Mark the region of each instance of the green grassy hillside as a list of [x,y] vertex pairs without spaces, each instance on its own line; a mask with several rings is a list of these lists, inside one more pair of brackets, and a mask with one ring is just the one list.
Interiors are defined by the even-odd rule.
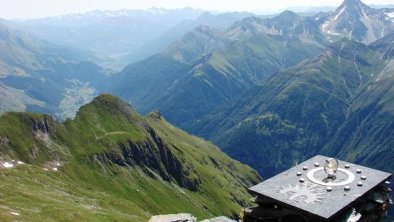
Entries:
[[[47,115],[27,113],[6,113],[0,117],[0,198],[0,221],[147,221],[150,215],[168,213],[189,212],[201,219],[218,215],[237,215],[241,205],[248,204],[248,195],[245,188],[260,181],[258,174],[250,168],[231,159],[210,143],[179,130],[164,120],[159,113],[152,113],[145,117],[139,116],[129,105],[110,95],[106,94],[98,97],[80,109],[75,119],[60,123]],[[6,169],[6,162],[15,166]]]
[[393,171],[392,164],[388,160],[392,142],[392,84],[392,65],[388,64],[386,59],[381,59],[381,54],[371,48],[360,43],[344,40],[333,44],[323,53],[296,66],[278,73],[269,78],[234,102],[213,112],[198,122],[195,133],[210,139],[219,145],[227,153],[232,157],[255,168],[265,177],[273,176],[291,166],[317,154],[322,153],[388,171]]

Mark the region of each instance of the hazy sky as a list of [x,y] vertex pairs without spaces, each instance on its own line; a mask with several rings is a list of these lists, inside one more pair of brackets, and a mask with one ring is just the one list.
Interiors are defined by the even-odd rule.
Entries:
[[[28,18],[43,17],[71,13],[80,13],[90,11],[97,9],[103,10],[130,9],[146,9],[151,7],[176,8],[191,7],[219,11],[249,11],[253,12],[272,11],[278,11],[286,8],[293,7],[326,6],[337,6],[341,4],[342,0],[0,0],[0,18],[10,19],[11,18]],[[377,5],[388,4],[394,4],[394,0],[363,0],[364,3]]]

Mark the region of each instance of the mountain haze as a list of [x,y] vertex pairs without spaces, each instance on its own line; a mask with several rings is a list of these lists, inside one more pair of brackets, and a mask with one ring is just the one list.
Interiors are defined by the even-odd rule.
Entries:
[[61,118],[70,117],[74,115],[79,106],[89,101],[96,94],[96,90],[106,76],[106,71],[94,64],[82,60],[84,55],[79,52],[48,43],[31,36],[22,31],[9,27],[4,24],[0,23],[0,48],[2,49],[0,53],[0,113],[8,111],[33,111],[48,112],[54,114]]
[[207,12],[205,12],[197,18],[193,20],[185,20],[181,22],[175,26],[169,29],[156,38],[144,44],[137,49],[127,55],[123,59],[125,63],[133,63],[145,59],[162,51],[172,43],[181,37],[188,32],[199,26],[208,26],[220,30],[224,30],[226,29],[235,22],[254,15],[252,13],[244,12],[240,12],[222,13],[217,15]]
[[[161,53],[144,60],[128,66],[119,74],[115,76],[109,90],[132,104],[139,110],[144,113],[154,109],[159,109],[168,120],[175,124],[180,124],[191,119],[195,119],[200,117],[217,106],[232,100],[263,79],[284,68],[294,65],[310,56],[315,55],[323,50],[326,43],[317,26],[305,19],[298,16],[293,13],[284,13],[268,21],[255,17],[249,17],[235,23],[226,30],[221,31],[205,26],[201,26],[186,34]],[[298,19],[293,21],[294,16]],[[276,22],[282,20],[287,22]]]
[[67,47],[80,49],[90,54],[90,61],[111,69],[120,69],[132,61],[124,61],[123,57],[135,50],[144,44],[154,39],[170,28],[187,19],[194,19],[203,13],[201,10],[188,8],[169,10],[161,8],[153,8],[146,10],[126,10],[104,11],[98,10],[80,14],[70,14],[44,18],[24,20],[12,20],[13,24],[20,28],[41,39],[54,43],[63,45]]

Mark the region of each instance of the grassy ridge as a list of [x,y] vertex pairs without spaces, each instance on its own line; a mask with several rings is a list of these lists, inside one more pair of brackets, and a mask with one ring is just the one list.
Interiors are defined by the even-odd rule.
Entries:
[[[81,108],[75,119],[60,123],[45,115],[25,113],[7,113],[0,117],[0,152],[2,161],[20,160],[30,164],[22,164],[10,169],[0,169],[0,221],[26,221],[146,221],[151,215],[166,213],[189,212],[201,219],[218,215],[236,215],[241,205],[248,204],[248,196],[245,188],[261,180],[256,172],[223,154],[218,148],[199,138],[190,135],[172,126],[157,113],[153,113],[146,117],[142,117],[133,111],[130,106],[110,95],[103,95],[94,99],[93,102]],[[171,170],[166,168],[166,161],[158,153],[164,151],[173,155],[185,181],[200,181],[194,191],[178,182]],[[151,158],[140,162],[126,157],[132,149],[138,149],[141,153],[148,152]],[[116,159],[119,155],[123,155],[124,165]],[[150,163],[157,159],[161,160],[157,167]],[[59,171],[54,171],[52,167],[58,167]],[[162,146],[154,141],[161,141]],[[11,212],[21,214],[15,216]],[[134,144],[129,146],[127,151],[127,144]],[[161,174],[170,176],[165,178]]]

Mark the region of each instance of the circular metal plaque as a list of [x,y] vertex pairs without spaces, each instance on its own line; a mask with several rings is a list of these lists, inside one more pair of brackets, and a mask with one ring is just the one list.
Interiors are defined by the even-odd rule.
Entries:
[[338,168],[335,176],[337,181],[331,181],[325,182],[324,179],[328,179],[326,177],[327,175],[324,170],[324,167],[321,167],[310,170],[307,174],[307,178],[312,182],[320,185],[327,186],[343,186],[349,184],[355,180],[355,177],[353,173],[348,170],[342,168]]

